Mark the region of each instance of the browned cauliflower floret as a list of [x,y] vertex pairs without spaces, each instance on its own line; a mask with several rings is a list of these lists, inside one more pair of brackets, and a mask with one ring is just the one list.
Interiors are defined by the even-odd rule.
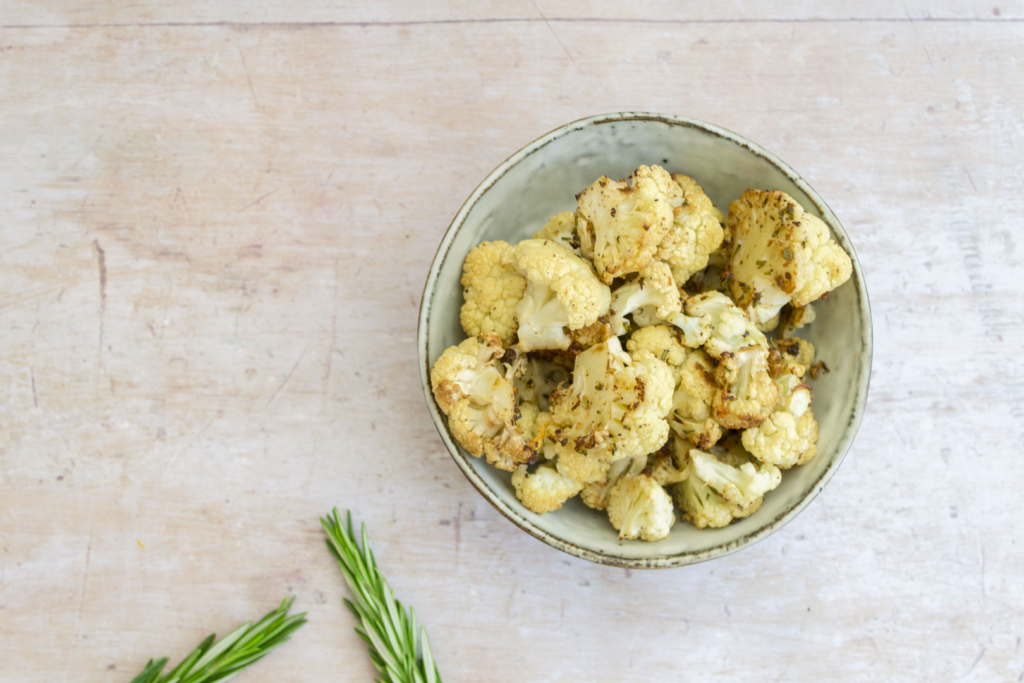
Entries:
[[636,476],[621,478],[609,492],[607,510],[612,525],[619,531],[619,540],[640,538],[647,541],[656,541],[667,537],[676,520],[671,498],[653,477],[641,474]]
[[801,307],[796,307],[788,304],[780,311],[780,319],[779,336],[784,339],[790,337],[792,333],[814,322],[816,318],[816,313],[811,303]]
[[518,326],[519,348],[525,351],[541,349],[568,349],[572,340],[565,330],[577,330],[591,325],[607,312],[610,304],[610,289],[598,280],[589,263],[566,248],[550,240],[531,239],[520,242],[504,258],[503,262],[510,265],[526,278],[527,285],[524,294],[515,309]]
[[724,234],[725,216],[715,207],[699,185],[689,176],[676,174],[672,176],[682,190],[683,196],[682,203],[674,208],[674,217],[672,226],[658,247],[657,258],[670,264],[675,281],[682,285],[693,275],[708,265],[709,255],[721,246]]
[[724,353],[716,369],[716,379],[723,388],[715,395],[712,404],[714,419],[727,429],[745,429],[758,426],[768,418],[779,399],[779,389],[768,373],[767,350],[757,346],[751,346],[734,353]]
[[665,170],[657,166],[640,166],[629,178],[616,182],[604,176],[578,195],[577,232],[583,254],[592,260],[602,281],[610,285],[615,278],[640,271],[652,261],[659,245],[671,228],[674,207],[682,201],[682,190]]
[[827,225],[820,219],[808,213],[791,197],[780,191],[748,190],[729,206],[728,224],[732,240],[730,293],[737,304],[747,312],[754,323],[763,325],[777,317],[782,307],[788,303],[797,307],[805,306],[848,280],[852,272],[851,258],[831,238]]
[[559,473],[552,464],[541,464],[531,474],[525,465],[520,465],[513,474],[512,481],[516,496],[526,508],[538,514],[544,514],[561,508],[564,503],[582,490],[583,485]]
[[511,251],[510,245],[502,240],[482,243],[469,252],[464,263],[462,280],[465,302],[461,309],[461,325],[468,335],[474,336],[483,332],[496,332],[505,346],[509,343],[516,331],[515,310],[526,288],[526,279],[510,266],[501,262],[505,254]]
[[717,443],[723,434],[721,426],[714,416],[712,410],[713,402],[720,392],[715,375],[715,364],[703,350],[697,349],[688,354],[685,360],[679,367],[679,382],[673,398],[673,410],[670,420],[670,425],[677,434],[688,439],[691,443],[699,448],[706,449]]
[[[507,471],[513,471],[518,463],[534,462],[536,456],[524,437],[524,429],[516,422],[524,417],[515,399],[514,372],[500,360],[505,356],[497,333],[491,332],[468,338],[458,346],[449,347],[434,364],[431,371],[431,382],[439,407],[447,415],[452,437],[475,458],[485,454],[489,463]],[[530,426],[527,416],[526,428]]]
[[667,438],[669,429],[665,418],[670,410],[674,380],[671,371],[664,362],[645,352],[641,352],[634,358],[623,351],[616,336],[577,355],[571,385],[556,389],[551,396],[552,426],[541,430],[534,442],[534,448],[540,447],[536,440],[545,438],[572,443],[575,450],[608,462],[622,458],[646,455],[660,448]]

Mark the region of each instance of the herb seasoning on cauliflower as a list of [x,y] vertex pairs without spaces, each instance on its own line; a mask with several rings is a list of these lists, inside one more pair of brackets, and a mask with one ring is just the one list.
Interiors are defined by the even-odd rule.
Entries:
[[584,256],[592,259],[599,276],[607,284],[611,284],[614,278],[638,272],[651,263],[661,242],[668,233],[672,225],[674,207],[682,201],[682,190],[665,170],[657,166],[640,166],[628,179],[616,181],[603,176],[578,196],[577,231]]
[[776,318],[785,303],[797,307],[805,306],[848,280],[852,272],[851,258],[832,240],[827,225],[818,218],[805,212],[797,202],[781,191],[748,190],[729,206],[728,224],[733,244],[729,267],[731,274],[730,293],[740,307],[746,310],[755,324],[765,324]]
[[443,352],[429,373],[434,396],[456,442],[470,454],[510,473],[517,500],[536,515],[556,511],[578,494],[583,504],[606,514],[622,540],[656,541],[668,537],[676,518],[672,500],[695,528],[720,527],[754,514],[788,469],[805,464],[815,456],[818,433],[807,376],[818,378],[813,344],[791,335],[816,319],[811,304],[850,278],[852,264],[821,221],[808,214],[783,192],[749,190],[730,205],[727,221],[694,179],[653,166],[639,166],[627,179],[616,182],[604,176],[577,195],[577,210],[556,214],[531,238],[513,245],[500,240],[484,242],[469,252],[463,266],[461,323],[469,338]]

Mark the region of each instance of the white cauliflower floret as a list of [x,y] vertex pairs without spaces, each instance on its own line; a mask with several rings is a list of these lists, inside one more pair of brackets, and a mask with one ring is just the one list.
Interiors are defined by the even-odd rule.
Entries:
[[763,463],[758,468],[750,458],[744,458],[730,463],[724,458],[720,459],[710,453],[696,449],[689,451],[690,467],[700,479],[713,489],[727,502],[744,507],[748,506],[767,492],[776,488],[781,481],[781,471],[774,465]]
[[766,420],[779,400],[779,390],[768,371],[767,350],[757,346],[752,346],[733,353],[724,353],[716,369],[716,378],[722,388],[712,401],[713,414],[716,422],[729,429],[745,429],[759,425]]
[[649,457],[645,455],[635,458],[622,458],[611,463],[604,480],[586,485],[580,495],[582,501],[589,507],[599,510],[606,510],[608,502],[608,495],[616,483],[624,476],[634,476],[643,472],[647,466]]
[[526,279],[513,268],[502,261],[505,255],[511,251],[510,245],[502,240],[482,243],[469,252],[464,263],[461,283],[464,288],[464,303],[461,309],[460,321],[467,335],[474,336],[483,332],[495,332],[506,346],[516,332],[515,310],[526,288]]
[[609,288],[598,280],[589,263],[553,241],[532,239],[522,241],[507,254],[504,261],[526,277],[527,285],[523,296],[515,309],[518,322],[519,348],[525,351],[541,349],[568,349],[571,339],[564,329],[575,330],[594,324],[609,309],[611,295]]
[[[485,454],[489,463],[507,471],[513,471],[518,463],[534,462],[535,456],[517,420],[524,418],[515,399],[514,370],[500,361],[505,356],[497,333],[489,332],[465,339],[459,346],[449,347],[434,364],[431,371],[431,382],[434,394],[440,408],[448,417],[449,427],[455,440],[475,458]],[[510,359],[516,367],[516,359]],[[527,416],[526,428],[530,426]]]
[[686,311],[688,315],[696,317],[708,316],[711,330],[704,347],[712,357],[721,358],[724,353],[734,353],[752,345],[757,345],[767,350],[767,337],[757,329],[743,311],[735,305],[728,296],[719,292],[710,291],[695,295],[686,300]]
[[526,508],[538,514],[544,514],[561,508],[564,503],[582,490],[582,484],[560,474],[551,464],[541,464],[531,474],[525,465],[520,465],[513,474],[512,481],[516,496]]
[[656,541],[667,537],[676,520],[671,498],[665,491],[652,477],[641,474],[636,476],[621,478],[610,491],[607,510],[611,523],[619,532],[620,540],[639,538],[646,541]]
[[680,295],[668,265],[656,260],[641,271],[635,279],[617,288],[612,294],[610,325],[615,334],[619,335],[627,333],[624,317],[632,312],[634,321],[639,325],[645,326],[668,322],[679,328],[683,335],[683,343],[690,347],[697,347],[706,342],[711,331],[710,316],[689,317],[682,313]]
[[798,434],[809,443],[808,448],[801,454],[795,465],[804,465],[816,456],[817,450],[816,444],[818,441],[818,425],[814,416],[810,405],[807,410],[800,416],[796,420],[796,426]]
[[780,191],[761,191],[750,189],[730,205],[728,223],[732,241],[730,293],[739,306],[747,311],[754,323],[763,325],[776,317],[787,302],[798,307],[805,306],[848,280],[852,272],[851,258],[832,239],[827,225],[820,219],[808,213],[791,197]]
[[536,441],[546,437],[558,441],[571,441],[575,450],[609,462],[622,458],[645,455],[659,449],[667,438],[669,429],[665,419],[671,408],[671,399],[674,383],[671,371],[664,362],[644,352],[638,353],[636,359],[624,352],[617,337],[613,337],[577,355],[571,385],[560,387],[551,394],[552,425],[539,433]]
[[683,195],[682,203],[674,208],[674,217],[672,226],[658,247],[657,258],[669,264],[676,282],[685,283],[692,275],[708,266],[709,256],[721,246],[724,235],[725,215],[715,207],[699,185],[692,178],[675,173],[672,177],[681,188]]
[[807,437],[808,433],[801,434],[797,427],[797,419],[791,412],[777,411],[770,415],[767,420],[757,427],[745,430],[742,435],[742,443],[749,452],[762,463],[770,464],[782,469],[788,469],[797,464],[812,445]]
[[725,526],[734,520],[750,516],[761,506],[764,494],[778,486],[781,479],[781,471],[770,465],[758,466],[734,439],[725,439],[722,446],[713,448],[714,454],[691,448],[688,454],[688,478],[672,489],[677,502],[684,511],[684,519],[688,519],[698,528]]
[[682,190],[665,170],[657,166],[640,166],[629,178],[616,182],[604,176],[578,195],[577,232],[583,254],[592,260],[602,281],[610,285],[614,279],[643,269],[652,261],[659,245],[671,228],[674,207],[682,201]]
[[543,228],[534,234],[533,238],[553,241],[571,250],[578,256],[582,256],[578,237],[576,233],[576,214],[570,211],[560,213],[550,218]]

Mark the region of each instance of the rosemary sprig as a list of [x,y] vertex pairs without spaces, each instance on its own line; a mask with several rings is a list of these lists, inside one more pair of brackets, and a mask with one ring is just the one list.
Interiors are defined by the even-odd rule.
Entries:
[[294,601],[293,597],[283,601],[279,608],[270,612],[254,625],[250,621],[244,624],[214,645],[216,634],[211,634],[180,664],[168,674],[161,676],[162,671],[169,658],[150,660],[143,671],[131,683],[212,683],[231,679],[243,669],[268,654],[270,650],[290,639],[292,633],[306,623],[305,613],[288,617],[287,613]]
[[425,628],[420,627],[418,634],[422,642],[417,645],[417,627],[414,611],[410,606],[408,613],[395,598],[386,580],[380,571],[369,547],[365,523],[361,527],[361,549],[357,542],[353,529],[351,513],[347,513],[347,524],[343,525],[338,510],[334,508],[333,513],[320,520],[327,534],[327,545],[338,561],[346,581],[356,599],[356,604],[346,599],[345,603],[362,625],[354,630],[369,645],[371,658],[381,677],[381,683],[441,683],[441,678],[433,658]]

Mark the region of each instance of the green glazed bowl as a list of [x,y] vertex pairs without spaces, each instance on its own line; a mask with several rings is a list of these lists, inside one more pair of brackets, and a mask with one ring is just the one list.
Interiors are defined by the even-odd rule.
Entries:
[[[822,199],[795,171],[771,153],[736,134],[710,124],[673,115],[625,112],[585,118],[565,125],[532,142],[501,164],[477,187],[454,218],[437,251],[424,288],[418,328],[418,350],[421,380],[427,404],[439,433],[457,466],[486,500],[523,531],[566,553],[601,564],[632,568],[676,567],[721,557],[763,539],[791,520],[821,492],[838,468],[857,432],[866,404],[872,355],[871,317],[863,273],[847,233]],[[698,530],[687,522],[677,522],[668,538],[658,542],[620,541],[605,513],[589,509],[576,497],[554,512],[539,516],[518,503],[508,474],[468,454],[456,444],[432,395],[428,370],[444,350],[467,337],[460,326],[462,264],[468,252],[481,241],[501,239],[513,243],[529,237],[556,213],[575,209],[574,196],[599,177],[625,178],[640,164],[659,164],[671,172],[691,175],[723,211],[748,188],[783,190],[829,226],[835,240],[852,257],[853,276],[825,301],[816,302],[817,321],[799,333],[811,341],[832,372],[813,382],[813,408],[819,427],[818,454],[809,464],[786,471],[779,487],[766,495],[759,511],[724,528]]]

